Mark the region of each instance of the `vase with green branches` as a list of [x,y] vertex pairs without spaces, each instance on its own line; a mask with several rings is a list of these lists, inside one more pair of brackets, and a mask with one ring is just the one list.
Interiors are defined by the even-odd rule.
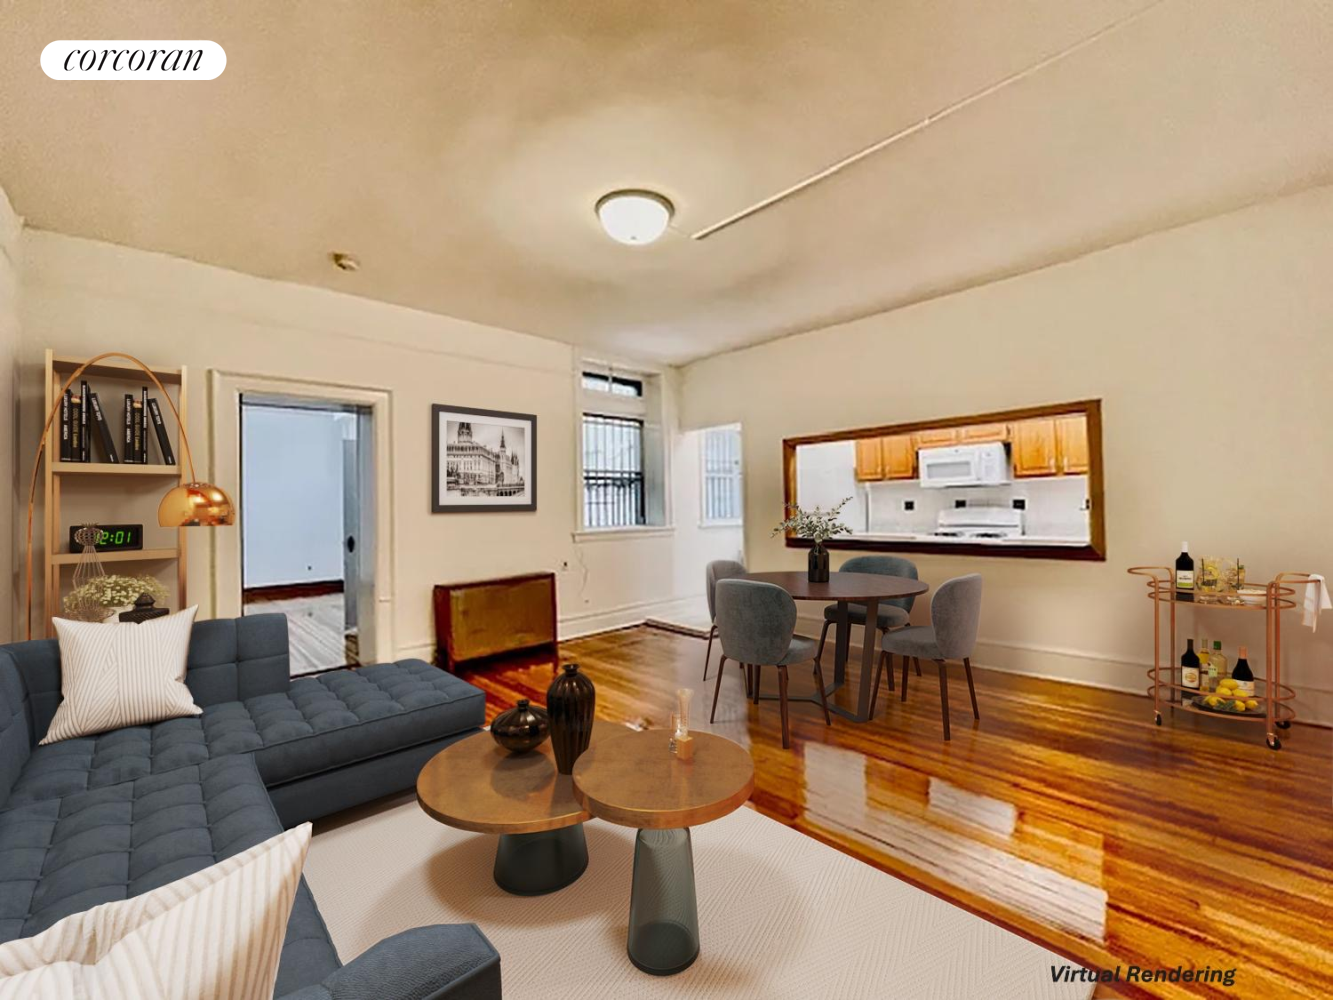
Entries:
[[854,498],[848,497],[826,511],[820,505],[811,510],[805,510],[797,504],[784,504],[789,516],[773,529],[773,534],[791,532],[797,537],[811,540],[814,544],[808,557],[808,577],[811,582],[829,582],[829,555],[823,544],[833,536],[851,533],[851,529],[839,520],[843,508]]

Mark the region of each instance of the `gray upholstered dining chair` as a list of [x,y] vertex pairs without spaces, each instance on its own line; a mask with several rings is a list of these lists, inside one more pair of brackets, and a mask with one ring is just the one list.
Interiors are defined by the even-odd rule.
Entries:
[[[862,573],[901,577],[915,580],[919,579],[916,565],[908,559],[892,556],[865,555],[850,558],[839,568],[839,572]],[[878,601],[877,627],[881,637],[892,629],[908,625],[915,596]],[[828,629],[838,620],[838,606],[836,602],[825,606],[823,622],[816,659],[822,659]],[[848,608],[849,625],[864,625],[866,617],[865,604],[849,603]],[[919,664],[916,672],[920,676]]]
[[734,659],[747,674],[747,689],[752,688],[754,701],[758,703],[762,666],[771,665],[778,669],[783,748],[790,746],[787,666],[795,663],[812,662],[826,724],[831,725],[821,667],[814,655],[816,645],[813,639],[794,634],[797,611],[795,601],[785,590],[773,584],[745,580],[730,579],[719,581],[716,588],[717,625],[722,654],[717,677],[710,721],[714,721],[725,661]]
[[909,657],[919,666],[919,657],[926,657],[935,661],[938,666],[944,739],[950,740],[950,725],[946,660],[961,660],[965,670],[974,718],[980,720],[970,664],[970,656],[976,642],[981,605],[982,579],[979,574],[970,574],[946,581],[936,590],[931,603],[931,625],[909,627],[885,634],[881,641],[882,652],[873,687],[870,712],[872,716],[881,678],[887,660],[892,691],[892,655],[902,655],[902,701],[907,697],[907,661]]
[[[742,562],[731,560],[713,560],[706,565],[706,593],[710,622],[703,680],[707,680],[713,640],[717,635],[716,586],[720,580],[746,575],[746,567]],[[747,694],[749,693],[747,674]]]

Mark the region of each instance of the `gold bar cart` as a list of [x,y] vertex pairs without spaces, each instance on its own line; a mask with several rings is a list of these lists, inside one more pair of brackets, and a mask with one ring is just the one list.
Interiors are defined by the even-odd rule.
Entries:
[[[1161,725],[1163,697],[1168,708],[1227,720],[1266,723],[1266,743],[1271,750],[1282,749],[1278,731],[1287,729],[1297,716],[1291,704],[1296,692],[1281,681],[1281,613],[1297,606],[1296,589],[1314,583],[1309,573],[1281,573],[1266,585],[1262,603],[1244,601],[1233,592],[1195,593],[1192,600],[1181,600],[1176,591],[1173,572],[1167,567],[1141,566],[1128,569],[1129,574],[1146,577],[1147,596],[1153,603],[1153,627],[1154,645],[1153,666],[1148,672],[1156,725]],[[1175,663],[1177,606],[1181,604],[1197,608],[1265,613],[1265,648],[1262,689],[1257,684],[1254,699],[1263,705],[1263,713],[1233,713],[1219,712],[1184,704],[1181,699],[1185,693],[1198,694],[1196,689],[1186,688],[1174,679]],[[1163,662],[1161,650],[1163,604],[1169,609],[1168,654]]]

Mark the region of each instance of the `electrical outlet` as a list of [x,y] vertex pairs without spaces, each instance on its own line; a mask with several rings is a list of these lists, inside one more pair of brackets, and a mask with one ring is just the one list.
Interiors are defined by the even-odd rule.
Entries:
[[960,509],[967,507],[967,499],[956,499],[954,502],[954,509]]
[[1018,510],[1026,510],[1026,498],[1012,498],[1012,508]]
[[911,511],[915,510],[915,501],[909,499],[903,501],[903,511]]

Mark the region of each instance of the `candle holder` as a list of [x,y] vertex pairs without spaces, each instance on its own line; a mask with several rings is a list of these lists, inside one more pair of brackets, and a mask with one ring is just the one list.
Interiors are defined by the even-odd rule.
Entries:
[[672,734],[668,744],[669,751],[676,756],[678,760],[689,762],[693,759],[693,741],[689,731],[689,706],[693,693],[692,689],[682,688],[677,690],[677,710],[671,714]]

